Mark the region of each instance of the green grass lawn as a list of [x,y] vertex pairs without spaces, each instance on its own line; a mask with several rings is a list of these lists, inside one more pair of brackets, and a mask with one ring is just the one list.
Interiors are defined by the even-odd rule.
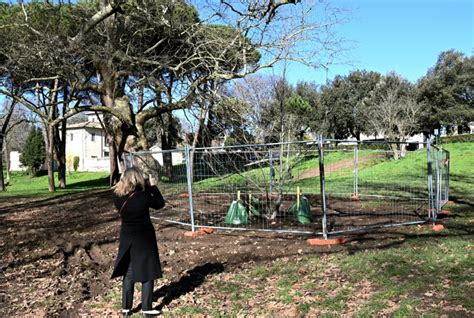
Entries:
[[[13,173],[12,175],[6,192],[0,192],[0,197],[15,197],[22,196],[26,197],[43,196],[53,196],[90,190],[107,188],[109,184],[109,174],[106,172],[74,172],[67,175],[66,180],[67,185],[66,189],[61,189],[57,188],[57,192],[51,193],[48,190],[48,180],[47,175],[42,174],[39,176],[32,178],[25,173],[21,172],[22,173]],[[57,172],[55,175],[56,185],[57,187]]]

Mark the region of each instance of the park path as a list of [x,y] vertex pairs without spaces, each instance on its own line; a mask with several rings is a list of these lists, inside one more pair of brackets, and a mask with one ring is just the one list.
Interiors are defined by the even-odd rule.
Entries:
[[[325,168],[325,174],[330,173],[338,171],[347,168],[353,167],[354,163],[354,159],[345,159],[332,164],[326,165]],[[314,168],[305,170],[304,172],[295,177],[295,179],[300,180],[311,178],[319,176],[319,166]],[[359,164],[382,157],[384,157],[379,154],[373,154],[363,157],[359,157]]]

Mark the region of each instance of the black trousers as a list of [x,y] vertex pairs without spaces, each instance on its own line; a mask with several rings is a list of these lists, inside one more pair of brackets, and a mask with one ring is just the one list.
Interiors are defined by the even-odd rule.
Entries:
[[[131,262],[129,262],[128,269],[126,274],[123,278],[122,297],[122,309],[131,309],[133,305],[134,284],[133,277],[133,273],[132,269]],[[153,295],[154,281],[147,281],[142,283],[142,310],[152,310],[152,301]]]

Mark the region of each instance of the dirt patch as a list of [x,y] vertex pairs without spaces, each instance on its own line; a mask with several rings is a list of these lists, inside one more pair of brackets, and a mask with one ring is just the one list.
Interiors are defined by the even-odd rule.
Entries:
[[[111,313],[116,311],[118,304],[105,300],[105,296],[112,290],[119,290],[120,280],[109,280],[118,247],[119,219],[116,210],[112,207],[110,191],[102,190],[57,198],[24,200],[4,199],[0,207],[0,252],[1,258],[0,271],[0,316],[22,315],[47,316],[55,315],[94,314],[102,313],[108,306]],[[219,231],[212,234],[193,239],[183,235],[187,229],[166,223],[159,223],[155,225],[165,278],[156,284],[164,284],[156,288],[157,295],[173,295],[163,301],[173,308],[176,299],[200,285],[205,278],[219,273],[237,271],[245,263],[263,263],[284,257],[290,258],[313,253],[332,253],[343,250],[353,251],[397,243],[400,234],[395,231],[370,236],[363,242],[350,242],[344,246],[317,247],[306,244],[308,236],[272,233]],[[94,304],[102,307],[94,309]],[[380,239],[386,240],[380,244]]]
[[[326,165],[324,170],[325,174],[338,171],[342,169],[349,168],[354,166],[354,159],[345,159],[347,160],[342,160],[335,163]],[[319,176],[319,166],[314,168],[305,170],[305,171],[297,176],[296,179],[300,180],[305,179],[317,177]],[[358,158],[358,163],[360,164],[379,158],[384,158],[385,155],[376,154],[372,154],[367,156]]]

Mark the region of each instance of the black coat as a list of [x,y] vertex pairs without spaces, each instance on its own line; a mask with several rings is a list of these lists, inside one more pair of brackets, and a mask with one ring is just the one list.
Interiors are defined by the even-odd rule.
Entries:
[[155,232],[154,228],[150,219],[149,208],[159,209],[165,206],[164,200],[160,192],[156,186],[148,187],[143,191],[135,191],[131,195],[123,197],[113,194],[113,201],[119,212],[126,199],[129,198],[122,209],[121,214],[121,225],[119,249],[114,269],[112,274],[112,278],[125,275],[130,261],[133,273],[133,281],[138,282],[150,281],[162,277],[162,274],[158,250]]

